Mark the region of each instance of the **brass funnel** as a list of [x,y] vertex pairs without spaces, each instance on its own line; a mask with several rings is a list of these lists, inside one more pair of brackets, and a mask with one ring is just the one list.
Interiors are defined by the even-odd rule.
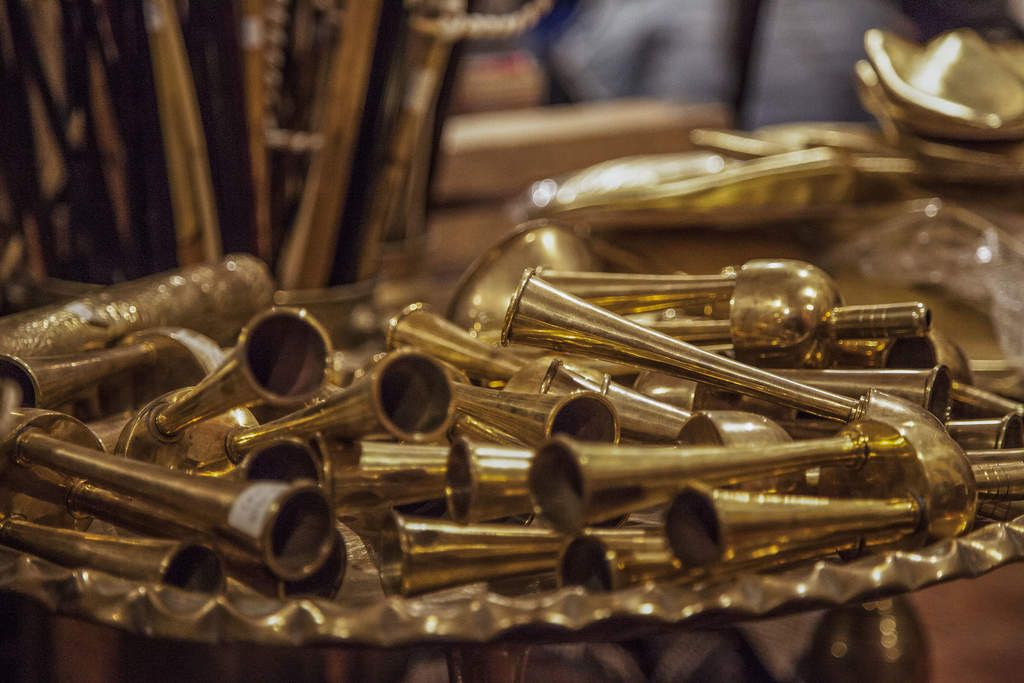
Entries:
[[332,447],[328,452],[328,460],[331,464],[330,498],[337,513],[350,513],[374,508],[387,507],[442,498],[445,492],[445,475],[449,451],[448,446],[423,444],[401,444],[365,440],[339,448]]
[[262,425],[238,429],[228,435],[226,441],[227,452],[233,461],[239,461],[247,453],[264,443],[284,437],[312,438],[320,433],[339,439],[354,439],[373,434],[387,434],[401,441],[412,443],[428,443],[440,441],[449,428],[454,417],[453,399],[456,382],[452,381],[448,370],[430,357],[415,351],[404,349],[389,353],[353,384],[289,415]]
[[532,449],[505,447],[473,442],[464,438],[458,438],[453,443],[448,456],[445,478],[445,492],[448,514],[457,523],[476,523],[531,512],[532,506],[527,478],[528,472],[534,453]]
[[949,433],[964,450],[997,449],[1014,449],[1024,447],[1024,422],[1019,414],[1014,412],[998,418],[962,420],[951,420],[946,423],[946,427]]
[[841,550],[859,550],[866,547],[899,545],[918,536],[917,531],[925,524],[920,504],[913,498],[878,499],[834,498],[780,495],[739,491],[714,490],[701,486],[690,486],[682,490],[674,497],[666,515],[666,536],[674,554],[687,569],[707,568],[713,565],[746,564],[762,561],[775,562],[777,557],[798,553],[822,556]]
[[693,414],[661,402],[613,381],[607,374],[574,367],[559,359],[542,359],[526,365],[510,378],[505,388],[506,391],[550,393],[561,395],[588,391],[602,394],[611,402],[617,411],[622,437],[639,441],[672,442],[678,439],[680,429]]
[[0,522],[0,544],[33,554],[66,567],[95,569],[129,579],[150,582],[157,582],[183,589],[202,592],[219,592],[225,584],[220,558],[215,551],[204,545],[189,542],[140,538],[126,539],[40,525],[15,517],[4,517]]
[[619,424],[615,409],[607,398],[596,392],[581,392],[565,395],[530,394],[488,389],[454,382],[453,398],[457,410],[469,417],[488,431],[484,439],[499,439],[503,442],[528,446],[539,444],[554,434],[567,434],[586,441],[617,443],[619,439]]
[[409,596],[451,586],[529,574],[554,572],[563,538],[550,530],[518,526],[493,524],[461,525],[429,519],[409,517],[392,512],[381,532],[380,555],[380,579],[386,593]]
[[386,347],[391,350],[407,345],[446,362],[464,372],[473,380],[489,386],[499,387],[522,367],[524,361],[506,349],[481,341],[453,323],[429,311],[420,303],[413,303],[389,320],[387,327]]
[[708,352],[689,344],[666,337],[558,290],[536,276],[534,271],[527,270],[509,306],[502,335],[502,344],[521,343],[563,351],[576,352],[707,383],[722,389],[742,393],[803,410],[820,416],[847,422],[857,417],[865,410],[860,401],[810,387]]
[[[302,579],[317,570],[330,552],[333,514],[325,497],[310,481],[291,484],[275,482],[248,483],[189,476],[159,466],[108,455],[97,448],[55,438],[67,432],[70,418],[32,409],[16,411],[17,426],[0,446],[4,459],[4,479],[41,468],[72,478],[86,479],[94,486],[144,498],[156,505],[163,506],[180,516],[184,525],[227,537],[260,556],[269,569],[283,579]],[[31,493],[65,505],[71,482],[67,479],[61,486]]]

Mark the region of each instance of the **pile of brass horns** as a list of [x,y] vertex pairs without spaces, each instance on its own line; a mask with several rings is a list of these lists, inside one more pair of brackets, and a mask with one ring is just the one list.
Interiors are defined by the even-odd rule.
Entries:
[[[973,386],[962,354],[930,329],[931,314],[921,302],[846,307],[829,276],[806,262],[757,260],[712,276],[618,275],[527,269],[507,306],[500,347],[415,303],[387,321],[384,349],[341,386],[327,382],[332,348],[324,327],[302,308],[277,307],[256,312],[225,349],[195,332],[178,328],[134,330],[105,348],[86,348],[62,354],[0,356],[0,383],[21,392],[23,406],[10,411],[0,445],[0,543],[70,567],[82,566],[193,590],[333,597],[342,589],[352,543],[366,544],[385,592],[408,595],[481,581],[494,591],[516,593],[570,584],[606,591],[649,580],[704,582],[841,554],[845,558],[878,549],[909,548],[964,533],[979,519],[1007,519],[1024,503],[1024,435],[1021,404]],[[670,335],[644,315],[670,307],[687,320]],[[689,344],[686,326],[720,329],[714,348]],[[913,354],[892,351],[906,340],[916,340]],[[93,519],[103,521],[107,536],[88,531]],[[899,357],[915,367],[888,368]],[[862,367],[835,366],[852,358]]]

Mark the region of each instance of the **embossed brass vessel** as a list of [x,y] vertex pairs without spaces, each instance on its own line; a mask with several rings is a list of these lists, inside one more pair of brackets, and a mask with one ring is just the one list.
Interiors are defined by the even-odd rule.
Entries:
[[0,544],[22,550],[67,567],[89,567],[127,578],[142,581],[154,581],[184,589],[203,592],[217,592],[224,586],[224,576],[220,559],[216,552],[205,545],[182,541],[141,538],[127,539],[36,524],[16,517],[7,516],[0,519]]
[[661,402],[614,381],[605,373],[575,367],[559,359],[541,359],[526,364],[507,381],[505,391],[549,393],[560,395],[585,391],[598,393],[606,397],[616,409],[622,437],[640,441],[669,442],[678,440],[680,430],[693,413]]
[[918,530],[925,524],[920,504],[914,498],[869,499],[796,496],[712,489],[702,486],[690,486],[679,492],[674,498],[666,514],[666,536],[674,554],[686,568],[709,568],[715,566],[766,564],[770,566],[793,559],[828,555],[841,550],[856,551],[869,547],[907,544],[912,547],[922,541]]
[[620,435],[617,412],[608,399],[596,392],[583,392],[561,395],[533,394],[483,388],[456,382],[453,386],[453,401],[458,411],[471,419],[457,423],[457,431],[465,435],[512,445],[535,446],[554,434],[563,433],[588,441],[617,443]]
[[267,266],[254,257],[242,254],[228,255],[220,264],[192,266],[112,286],[70,302],[31,310],[4,317],[0,322],[0,352],[25,357],[60,354],[102,347],[131,332],[161,326],[185,326],[207,335],[222,343],[228,343],[248,318],[271,303],[273,284]]
[[428,356],[412,350],[404,349],[389,353],[349,387],[336,391],[298,411],[262,425],[236,429],[226,436],[226,447],[229,457],[235,462],[263,443],[283,437],[313,438],[320,433],[339,439],[356,439],[373,434],[388,434],[401,441],[412,443],[431,443],[441,440],[454,419],[453,397],[455,385],[445,367]]
[[447,460],[445,478],[445,494],[448,513],[452,520],[459,523],[475,523],[531,512],[532,506],[527,478],[528,471],[535,452],[531,449],[509,447],[477,442],[458,437],[453,443]]
[[387,594],[413,595],[451,586],[527,574],[554,573],[563,540],[561,536],[549,530],[520,526],[493,524],[462,525],[430,519],[411,517],[393,513],[381,531],[380,558],[380,579]]
[[499,330],[509,298],[514,292],[523,268],[537,266],[549,266],[567,270],[597,271],[603,269],[603,260],[593,252],[591,242],[566,225],[542,219],[522,224],[483,253],[469,266],[460,279],[450,300],[445,316],[459,327],[475,334]]
[[[288,484],[277,482],[246,483],[184,475],[159,466],[112,456],[100,451],[98,443],[83,424],[63,414],[24,408],[14,413],[18,424],[0,447],[4,460],[3,485],[13,492],[24,492],[63,507],[67,504],[71,479],[46,479],[44,470],[69,478],[83,478],[96,487],[139,497],[175,512],[185,526],[226,537],[259,556],[270,570],[283,579],[302,579],[317,570],[331,551],[333,515],[324,494],[310,482]],[[18,494],[3,496],[4,512],[17,512],[33,518],[20,508]]]
[[179,467],[185,460],[216,463],[224,458],[224,436],[231,428],[254,425],[255,421],[244,407],[265,403],[273,405],[299,405],[319,392],[323,384],[330,343],[320,325],[301,309],[273,308],[256,315],[240,333],[235,347],[215,370],[195,386],[170,393],[149,403],[126,425],[117,445],[117,452],[131,459],[157,463],[167,467]]

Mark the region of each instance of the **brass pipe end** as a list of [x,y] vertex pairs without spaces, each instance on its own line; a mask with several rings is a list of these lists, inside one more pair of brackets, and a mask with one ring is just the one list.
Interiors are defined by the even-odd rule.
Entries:
[[581,586],[591,592],[608,592],[620,587],[614,576],[614,557],[601,540],[595,536],[583,535],[573,539],[565,546],[559,559],[558,575],[560,584],[564,586]]
[[21,391],[21,406],[35,408],[40,390],[35,374],[27,363],[22,359],[16,356],[8,354],[0,354],[0,380],[10,380],[15,382]]
[[589,493],[575,454],[569,441],[555,436],[538,449],[528,474],[528,482],[536,513],[541,515],[558,531],[564,533],[575,533],[586,525],[585,510]]
[[217,552],[202,544],[184,543],[169,558],[163,571],[162,580],[164,584],[187,590],[201,592],[219,592],[223,588],[225,581],[224,571],[221,559]]
[[454,418],[452,379],[443,366],[428,356],[414,351],[395,351],[384,358],[377,367],[371,389],[375,403],[379,410],[379,417],[389,433],[401,441],[424,443],[438,441],[443,438]]
[[666,512],[665,531],[669,546],[677,558],[688,568],[703,567],[717,562],[722,558],[724,546],[718,514],[709,490],[698,486],[689,486],[677,493]]
[[239,466],[243,473],[244,480],[252,481],[265,480],[291,482],[304,479],[323,484],[323,470],[318,456],[307,442],[299,439],[285,438],[256,449],[246,457]]
[[278,595],[281,599],[302,596],[311,596],[329,599],[333,598],[341,587],[347,568],[347,548],[343,536],[340,531],[336,531],[334,536],[335,540],[329,555],[319,570],[307,578],[294,581],[281,581],[278,587]]
[[[334,536],[333,510],[323,492],[314,484],[295,484],[291,486],[283,487],[271,504],[261,512],[265,517],[262,527],[260,546],[263,550],[263,560],[270,571],[276,576],[284,580],[298,580],[309,577],[322,567],[332,552],[335,541]],[[252,492],[249,501],[256,501],[265,494],[256,487],[279,486],[270,482],[258,482],[250,485],[240,498]],[[233,511],[240,509],[237,501]],[[264,489],[272,495],[275,491]]]
[[518,313],[520,302],[524,292],[531,278],[537,274],[537,267],[524,269],[523,274],[509,302],[501,332],[501,344],[506,347],[512,343],[511,337],[513,322]]

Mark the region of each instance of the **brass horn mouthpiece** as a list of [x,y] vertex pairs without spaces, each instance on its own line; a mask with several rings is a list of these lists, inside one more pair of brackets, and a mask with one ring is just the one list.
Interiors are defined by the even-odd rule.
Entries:
[[585,391],[598,393],[606,397],[616,409],[622,437],[640,441],[671,442],[678,439],[680,430],[693,413],[662,402],[613,381],[607,374],[567,365],[562,359],[542,359],[526,365],[508,380],[505,390],[559,394],[567,394]]
[[[281,578],[288,580],[305,578],[321,566],[331,549],[333,526],[333,513],[324,494],[310,482],[288,484],[277,482],[248,483],[191,476],[148,463],[132,461],[55,438],[48,433],[56,431],[40,420],[40,411],[18,412],[20,427],[2,444],[8,464],[45,468],[69,477],[86,479],[94,485],[141,497],[172,510],[189,525],[228,537],[259,555],[268,568]],[[18,468],[8,467],[8,472]]]
[[516,445],[533,446],[556,434],[567,434],[586,441],[617,443],[619,438],[619,424],[616,411],[608,399],[596,392],[582,392],[566,395],[529,394],[495,390],[455,382],[453,396],[457,409],[485,427],[495,430],[495,437],[485,433],[485,438],[494,438]]
[[527,478],[528,472],[534,454],[532,449],[514,448],[473,442],[464,438],[459,438],[453,443],[447,460],[445,494],[449,516],[457,523],[472,523],[496,519],[531,512],[532,506]]
[[842,550],[858,550],[865,547],[897,545],[912,537],[924,523],[921,507],[914,498],[878,499],[834,498],[782,495],[713,489],[695,485],[683,489],[673,499],[667,511],[665,533],[672,551],[686,568],[707,568],[712,565],[743,564],[760,561],[773,562],[777,557],[796,553],[823,556]]
[[811,387],[717,355],[650,330],[558,290],[536,276],[534,270],[526,270],[515,295],[510,302],[502,334],[502,344],[522,343],[563,351],[583,353],[600,358],[707,383],[725,390],[734,391],[792,407],[824,417],[846,422],[860,415],[863,410],[858,400]]
[[0,543],[71,568],[88,567],[130,579],[158,582],[187,590],[203,592],[218,592],[224,586],[224,576],[220,558],[216,552],[205,545],[189,542],[143,538],[121,538],[51,527],[8,516],[0,520]]
[[257,311],[271,305],[273,283],[267,266],[257,258],[242,253],[226,256],[219,264],[191,266],[104,288],[75,300],[7,316],[0,323],[0,352],[23,357],[48,356],[103,347],[131,332],[160,326],[186,326],[225,344],[232,339],[245,320]]
[[463,371],[473,380],[492,386],[500,386],[521,368],[523,360],[507,350],[475,338],[453,323],[429,311],[419,302],[408,306],[388,321],[386,336],[386,346],[390,351],[405,346],[409,346],[442,360]]
[[401,444],[373,441],[361,441],[338,450],[332,448],[328,454],[332,469],[330,495],[336,512],[356,512],[371,508],[387,507],[443,498],[445,490],[445,475],[450,447],[440,445],[420,444]]
[[338,439],[357,439],[367,435],[384,433],[407,443],[430,443],[442,440],[454,418],[453,398],[455,385],[445,367],[428,356],[408,348],[388,353],[365,374],[351,385],[284,417],[261,425],[236,430],[226,437],[228,455],[236,461],[261,444],[283,437],[297,437],[310,439],[319,434]]
[[951,420],[946,423],[946,427],[949,433],[964,450],[1001,449],[1014,449],[1024,447],[1024,423],[1020,414],[1015,412],[996,418]]
[[593,592],[606,592],[649,581],[677,575],[684,571],[682,563],[675,556],[668,545],[666,537],[662,529],[588,529],[564,545],[559,559],[558,576],[560,585],[580,585]]
[[173,400],[153,411],[151,419],[156,429],[164,437],[173,437],[192,424],[234,408],[266,403],[273,405],[298,405],[314,397],[323,387],[330,342],[321,325],[302,309],[272,308],[254,317],[240,333],[235,347],[220,366],[199,384],[175,396]]
[[410,517],[392,513],[381,531],[380,557],[380,579],[386,593],[408,596],[452,586],[529,574],[554,573],[563,538],[550,530],[518,526],[494,524],[462,525],[430,519]]

